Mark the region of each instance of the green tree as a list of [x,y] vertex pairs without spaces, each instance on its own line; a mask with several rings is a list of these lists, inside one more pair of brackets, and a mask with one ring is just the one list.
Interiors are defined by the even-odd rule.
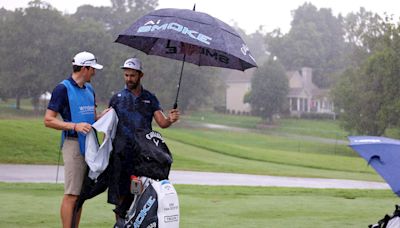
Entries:
[[[144,82],[146,87],[155,92],[166,107],[173,104],[176,93],[176,87],[182,62],[154,56],[149,56],[135,49],[114,42],[116,33],[124,30],[140,16],[155,8],[157,4],[157,0],[113,1],[113,7],[95,7],[88,5],[79,7],[77,13],[70,15],[63,15],[49,4],[36,0],[29,4],[27,8],[14,11],[0,10],[0,55],[2,59],[0,63],[0,98],[17,97],[17,108],[21,98],[33,98],[34,103],[38,101],[39,95],[46,91],[51,91],[55,85],[68,76],[71,72],[71,62],[73,55],[80,51],[86,50],[94,53],[100,62],[105,66],[103,70],[97,71],[96,76],[92,83],[95,88],[97,101],[107,102],[113,93],[122,89],[124,85],[122,74],[120,67],[125,59],[135,56],[141,58],[144,63],[145,77]],[[207,67],[201,68],[186,63],[180,98],[180,108],[195,108],[211,104],[210,100],[214,93],[215,82],[217,71]]]
[[375,42],[374,49],[370,50],[371,54],[362,62],[361,66],[355,66],[344,73],[341,77],[333,93],[336,106],[343,110],[341,117],[343,125],[346,129],[360,134],[375,135],[383,135],[387,127],[400,124],[398,118],[400,111],[400,81],[398,78],[400,71],[399,67],[400,61],[400,50],[399,25],[395,25],[387,21],[384,25],[384,29],[385,33]]
[[310,3],[305,3],[293,12],[293,18],[290,31],[286,34],[282,34],[279,29],[267,34],[267,40],[268,48],[272,55],[278,57],[287,70],[296,70],[305,66],[313,68],[313,82],[321,87],[328,87],[334,80],[333,75],[343,71],[346,62],[343,57],[346,51],[344,39],[344,31],[342,23],[343,18],[339,15],[338,17],[333,16],[331,10],[324,8],[318,9]]
[[140,17],[153,10],[158,6],[158,0],[111,0],[112,6],[110,7],[96,7],[89,5],[85,5],[78,7],[77,12],[73,16],[77,19],[81,21],[85,20],[88,18],[94,19],[97,22],[103,24],[104,28],[114,37],[116,38],[118,34],[126,29],[136,20]]
[[[34,105],[38,103],[38,98],[44,91],[50,91],[58,83],[69,75],[72,69],[71,64],[72,56],[78,52],[84,50],[91,51],[100,57],[100,61],[107,62],[107,52],[111,49],[112,41],[111,36],[107,34],[101,25],[92,20],[78,21],[72,18],[67,15],[63,15],[48,4],[37,0],[30,3],[28,8],[24,9],[19,9],[13,12],[6,14],[1,23],[0,39],[1,41],[0,56],[4,57],[1,62],[0,77],[2,90],[10,97],[15,97],[17,101],[17,108],[19,108],[19,103],[21,98],[32,98]],[[107,93],[107,80],[104,79],[94,83],[100,90],[96,97],[100,98],[103,94]],[[107,74],[107,66],[104,72]],[[99,76],[103,73],[99,71]]]
[[[15,97],[17,101],[17,107],[19,109],[20,99],[24,97],[32,97],[37,98],[45,89],[48,84],[49,80],[57,70],[61,69],[57,59],[62,57],[65,52],[50,52],[50,50],[57,50],[65,44],[62,34],[66,33],[62,29],[66,22],[60,13],[47,4],[39,1],[34,1],[30,3],[30,7],[25,10],[19,9],[7,15],[2,22],[2,28],[0,34],[2,46],[0,50],[0,56],[4,57],[1,63],[1,79],[3,88],[9,96]],[[52,63],[51,69],[48,63]]]
[[377,14],[370,11],[366,11],[365,8],[361,7],[358,12],[352,12],[347,15],[344,20],[345,38],[346,42],[363,49],[366,51],[375,49],[375,45],[379,42],[379,38],[385,33],[386,28],[384,19]]
[[380,42],[381,38],[386,32],[387,27],[383,18],[381,18],[378,14],[368,11],[361,7],[358,12],[353,13],[349,13],[344,20],[345,38],[347,48],[349,51],[349,55],[347,59],[349,60],[349,66],[360,66],[374,51],[379,50],[378,45],[383,44]]
[[282,112],[285,104],[286,98],[288,91],[288,80],[286,75],[285,70],[281,64],[277,60],[270,59],[266,63],[256,70],[253,76],[251,84],[251,89],[250,93],[246,96],[244,101],[251,104],[252,112],[260,117],[264,120],[271,122],[273,121],[273,115]]

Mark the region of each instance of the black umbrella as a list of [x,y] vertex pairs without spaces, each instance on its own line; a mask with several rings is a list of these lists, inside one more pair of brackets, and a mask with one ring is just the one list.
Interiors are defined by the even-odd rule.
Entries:
[[178,85],[178,89],[174,107],[176,109],[184,63],[187,62],[202,66],[210,66],[234,69],[243,71],[249,68],[256,67],[256,62],[245,43],[235,30],[225,23],[220,20],[205,13],[197,12],[193,10],[179,9],[160,9],[147,14],[136,21],[125,31],[120,34],[115,42],[127,45],[150,55],[156,55],[164,57],[183,61]]

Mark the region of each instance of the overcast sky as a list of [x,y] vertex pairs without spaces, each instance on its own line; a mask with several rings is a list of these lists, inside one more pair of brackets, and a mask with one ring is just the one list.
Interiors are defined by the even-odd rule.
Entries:
[[[275,1],[253,0],[238,1],[228,0],[159,0],[159,8],[179,8],[192,9],[195,2],[196,4],[196,10],[207,13],[231,25],[236,23],[248,33],[255,32],[261,24],[265,31],[269,32],[276,28],[281,28],[285,33],[289,29],[291,20],[291,12],[307,1],[305,0],[281,0]],[[369,11],[373,11],[383,16],[385,12],[398,18],[400,14],[400,1],[396,0],[308,0],[314,5],[319,8],[331,8],[335,16],[341,13],[345,15],[350,12],[357,12],[361,6]],[[96,6],[111,6],[111,0],[46,0],[53,6],[63,12],[70,13],[74,13],[77,7],[84,4],[90,4]],[[16,7],[26,7],[29,0],[0,0],[0,6],[12,10]]]

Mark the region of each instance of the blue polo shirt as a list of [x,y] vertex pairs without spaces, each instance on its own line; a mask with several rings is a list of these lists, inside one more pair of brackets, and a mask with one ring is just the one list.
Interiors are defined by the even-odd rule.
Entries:
[[[47,109],[49,109],[60,114],[62,118],[65,122],[71,122],[71,114],[68,96],[67,89],[64,84],[60,83],[53,89],[52,94],[50,101],[49,101]],[[72,137],[77,137],[77,136],[76,132],[72,131],[67,131],[67,136]],[[79,87],[77,83],[72,79],[72,75],[66,80],[70,81],[73,86]],[[83,85],[83,89],[87,88],[85,87],[87,86]],[[95,103],[95,107],[97,106]]]
[[114,108],[117,114],[119,120],[118,124],[117,133],[121,133],[130,140],[134,139],[134,134],[135,129],[152,129],[152,121],[155,111],[161,110],[160,104],[158,100],[155,95],[146,90],[142,88],[142,91],[140,95],[136,96],[131,92],[127,89],[124,89],[113,96],[110,101],[109,106]]

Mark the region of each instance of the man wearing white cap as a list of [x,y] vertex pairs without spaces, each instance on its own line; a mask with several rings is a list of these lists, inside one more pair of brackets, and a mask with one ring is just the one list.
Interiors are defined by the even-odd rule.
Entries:
[[[71,227],[73,212],[76,200],[80,194],[83,181],[87,166],[84,159],[85,147],[85,135],[91,130],[91,124],[107,112],[108,109],[104,110],[98,117],[96,114],[96,107],[94,91],[90,83],[92,77],[95,75],[96,69],[101,69],[104,67],[96,62],[98,61],[93,54],[88,52],[80,52],[74,56],[72,61],[73,71],[72,75],[57,85],[54,89],[44,117],[44,122],[45,126],[62,131],[62,149],[64,164],[65,181],[64,188],[64,196],[61,205],[60,213],[63,227]],[[78,227],[81,212],[79,212],[75,222]],[[62,120],[57,118],[58,114],[62,116]]]
[[[153,118],[161,128],[166,128],[170,126],[178,120],[180,115],[177,109],[170,110],[168,116],[165,115],[156,96],[141,86],[141,79],[144,75],[141,61],[136,58],[128,58],[121,67],[122,68],[125,81],[125,88],[113,96],[110,101],[109,107],[113,107],[118,116],[118,124],[115,138],[113,142],[114,148],[112,155],[112,178],[109,187],[109,195],[108,202],[118,206],[124,199],[131,196],[130,189],[130,178],[133,169],[132,158],[134,155],[135,138],[134,134],[137,129],[151,130]],[[122,216],[116,212],[117,218]]]

